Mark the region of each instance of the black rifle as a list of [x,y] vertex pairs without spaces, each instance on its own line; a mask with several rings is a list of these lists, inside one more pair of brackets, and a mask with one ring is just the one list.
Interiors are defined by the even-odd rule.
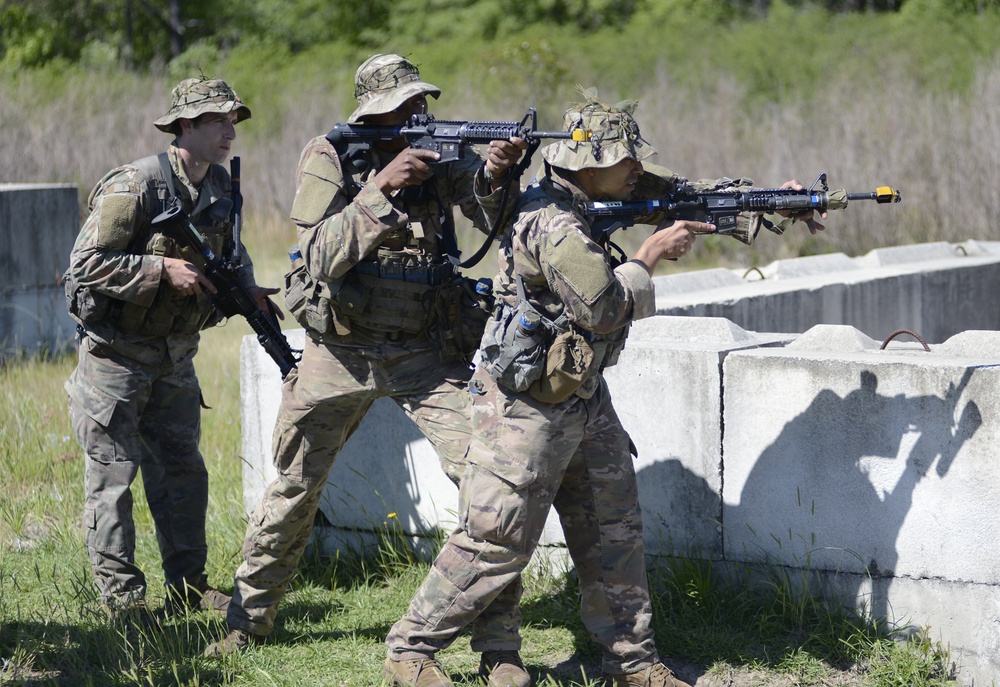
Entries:
[[283,380],[296,365],[298,361],[281,330],[274,316],[261,310],[245,286],[239,282],[236,266],[216,256],[204,238],[191,222],[182,207],[176,206],[152,219],[152,225],[195,251],[204,262],[201,270],[218,291],[210,297],[217,308],[226,318],[242,314],[256,334],[258,342],[279,367]]
[[[388,127],[360,124],[336,124],[325,138],[339,151],[346,148],[346,155],[340,156],[354,163],[359,160],[358,151],[367,151],[375,141],[388,141],[403,137],[411,147],[440,153],[440,159],[433,162],[442,163],[460,159],[465,146],[469,144],[485,144],[491,141],[518,137],[536,145],[542,139],[570,139],[580,141],[590,140],[590,132],[579,128],[569,131],[537,131],[537,110],[530,108],[521,122],[507,121],[440,121],[430,114],[413,115],[407,125],[396,127]],[[355,167],[354,172],[364,172],[364,168]]]
[[686,185],[679,187],[666,198],[646,201],[622,201],[590,202],[585,204],[585,211],[594,218],[594,236],[608,236],[617,229],[630,227],[642,218],[657,214],[669,219],[688,220],[710,223],[716,226],[715,233],[727,233],[737,229],[737,217],[742,212],[761,212],[770,213],[785,211],[797,214],[811,210],[825,211],[845,208],[852,200],[875,200],[878,204],[900,202],[901,196],[899,191],[887,186],[878,187],[874,192],[847,193],[844,189],[829,190],[826,173],[821,173],[810,189],[802,190],[775,188],[736,188],[700,191]]

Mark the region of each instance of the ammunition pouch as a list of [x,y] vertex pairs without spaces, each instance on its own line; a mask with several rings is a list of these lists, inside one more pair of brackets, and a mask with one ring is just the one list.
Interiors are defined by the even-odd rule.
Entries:
[[307,330],[323,335],[334,329],[341,335],[349,333],[349,329],[342,326],[335,328],[330,285],[312,278],[306,268],[305,262],[300,255],[293,259],[290,271],[284,275],[285,291],[285,306],[296,321]]
[[110,297],[78,284],[67,270],[63,277],[65,297],[69,314],[80,324],[86,325],[104,321],[108,316],[113,301]]
[[437,287],[428,301],[429,309],[427,336],[438,347],[442,362],[462,360],[469,364],[478,349],[493,308],[492,280],[484,278],[477,281],[463,276],[456,276],[448,283]]

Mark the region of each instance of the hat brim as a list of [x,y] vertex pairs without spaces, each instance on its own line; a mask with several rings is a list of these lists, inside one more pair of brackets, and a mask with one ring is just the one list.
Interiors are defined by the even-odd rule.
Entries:
[[435,98],[439,98],[441,89],[431,84],[421,81],[413,81],[387,93],[378,95],[367,102],[359,106],[350,116],[347,123],[352,124],[358,123],[363,117],[388,113],[395,110],[408,100],[419,95],[429,95]]
[[237,114],[237,123],[252,117],[251,111],[242,101],[228,101],[224,103],[213,103],[209,104],[199,103],[188,105],[176,112],[171,111],[154,121],[154,126],[163,132],[172,133],[172,125],[180,118],[194,119],[201,115],[209,113],[228,114],[235,110]]
[[592,143],[580,141],[560,140],[546,146],[542,151],[543,160],[553,166],[573,171],[590,168],[606,168],[614,166],[624,159],[634,159],[640,161],[647,159],[656,153],[656,149],[643,141],[635,147],[634,154],[624,145],[619,142],[603,147],[600,161],[594,157]]

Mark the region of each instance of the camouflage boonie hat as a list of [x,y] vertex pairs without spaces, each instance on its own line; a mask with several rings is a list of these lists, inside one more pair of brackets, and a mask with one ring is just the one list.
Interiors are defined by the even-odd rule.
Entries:
[[404,57],[394,54],[376,54],[368,59],[358,68],[355,78],[355,96],[360,104],[348,119],[348,123],[358,123],[364,116],[388,113],[395,110],[412,97],[423,94],[438,98],[441,92],[440,88],[420,80],[419,71],[416,66]]
[[575,104],[564,113],[564,125],[567,131],[578,129],[591,130],[589,141],[560,140],[545,147],[542,152],[543,157],[550,165],[572,171],[588,168],[603,168],[610,167],[627,158],[641,161],[656,153],[655,149],[641,137],[638,126],[632,115],[638,101],[626,101],[610,106],[598,101],[596,89],[581,91],[587,102]]
[[172,91],[172,102],[170,110],[163,116],[154,121],[154,125],[163,132],[172,133],[172,126],[179,118],[194,119],[202,114],[211,113],[227,114],[236,109],[237,115],[237,123],[251,117],[251,111],[225,82],[217,79],[191,78],[181,81]]

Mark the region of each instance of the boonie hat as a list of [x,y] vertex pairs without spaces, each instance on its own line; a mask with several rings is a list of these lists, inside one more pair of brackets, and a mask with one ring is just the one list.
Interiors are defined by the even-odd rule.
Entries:
[[547,145],[542,152],[543,157],[550,165],[572,171],[588,168],[603,168],[610,167],[627,158],[641,161],[656,153],[655,149],[641,137],[638,126],[632,115],[637,105],[637,101],[624,101],[614,105],[607,105],[599,101],[596,89],[581,90],[586,101],[572,106],[564,113],[564,125],[567,130],[582,129],[591,131],[589,140],[581,141],[566,139]]
[[172,126],[176,120],[183,118],[192,119],[207,113],[227,114],[235,110],[237,114],[237,123],[251,117],[251,112],[225,81],[200,77],[186,79],[180,82],[172,91],[172,106],[166,114],[154,121],[154,125],[163,132],[172,133]]
[[419,71],[416,66],[404,57],[394,54],[377,54],[367,59],[358,69],[355,78],[355,96],[360,104],[348,119],[348,123],[356,123],[365,116],[388,113],[395,110],[412,97],[419,95],[430,95],[437,99],[441,92],[440,88],[420,80]]

